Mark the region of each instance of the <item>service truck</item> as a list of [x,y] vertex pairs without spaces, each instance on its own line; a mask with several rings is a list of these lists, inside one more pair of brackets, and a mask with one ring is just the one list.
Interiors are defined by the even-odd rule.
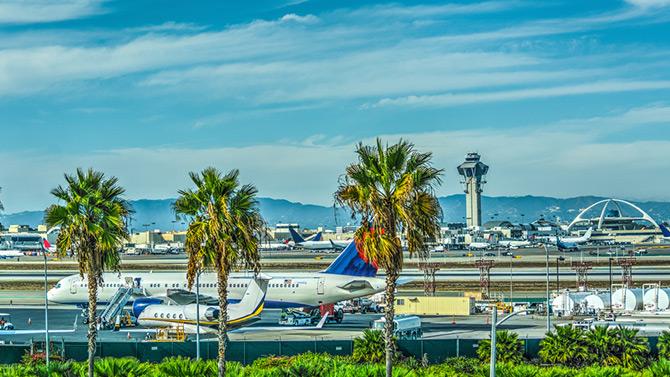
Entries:
[[[394,318],[394,336],[398,339],[419,339],[422,335],[421,320],[419,316],[405,315],[396,315]],[[376,330],[384,331],[385,321],[385,317],[383,317],[373,322],[372,328]]]

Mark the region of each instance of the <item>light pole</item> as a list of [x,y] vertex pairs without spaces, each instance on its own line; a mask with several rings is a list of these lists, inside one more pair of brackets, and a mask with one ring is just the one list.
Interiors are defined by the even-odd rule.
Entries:
[[200,289],[199,291],[200,285],[200,271],[197,272],[196,279],[196,360],[200,360],[200,312],[199,295]]
[[560,256],[556,258],[556,280],[557,294],[560,289],[560,284],[559,265],[559,261],[563,261],[566,259],[562,256]]
[[609,260],[609,300],[610,312],[612,312],[612,261],[613,259],[610,255]]
[[510,253],[510,304],[513,311],[514,306],[513,305],[513,264],[514,254]]
[[45,319],[45,353],[47,369],[49,366],[50,353],[49,346],[49,335],[48,312],[48,280],[47,257],[46,250],[47,249],[43,250],[44,262],[44,275],[45,311],[44,315]]
[[549,274],[549,258],[548,249],[545,243],[544,247],[546,259],[546,313],[547,318],[546,321],[547,333],[551,332],[551,327],[550,304],[550,297]]
[[519,314],[526,313],[526,310],[522,310],[517,312],[513,312],[508,315],[504,317],[499,321],[497,321],[497,308],[493,305],[491,312],[491,344],[490,367],[490,377],[495,377],[496,373],[495,374],[496,359],[497,355],[496,348],[496,331],[497,327],[512,317]]

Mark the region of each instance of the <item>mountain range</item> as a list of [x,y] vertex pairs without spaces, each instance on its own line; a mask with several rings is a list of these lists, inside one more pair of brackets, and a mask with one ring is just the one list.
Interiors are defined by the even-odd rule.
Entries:
[[[556,220],[570,221],[583,209],[595,202],[606,198],[591,196],[583,196],[571,198],[558,198],[538,196],[524,196],[516,197],[498,196],[494,197],[482,196],[482,216],[484,222],[491,220],[508,220],[512,222],[531,222],[540,218]],[[342,209],[336,210],[332,207],[294,202],[282,199],[259,198],[260,211],[269,225],[280,223],[297,223],[304,228],[314,228],[321,226],[332,229],[337,226],[355,224],[348,212]],[[130,201],[135,211],[130,225],[134,232],[148,229],[176,230],[184,229],[186,224],[176,219],[172,207],[175,199],[142,199]],[[464,222],[465,212],[465,197],[462,193],[438,198],[443,210],[443,219],[444,223]],[[34,227],[43,222],[43,211],[25,211],[16,213],[0,215],[0,223],[6,226],[10,224],[24,224]],[[658,221],[667,221],[670,217],[670,202],[633,202]],[[624,215],[632,214],[627,207],[623,207]]]

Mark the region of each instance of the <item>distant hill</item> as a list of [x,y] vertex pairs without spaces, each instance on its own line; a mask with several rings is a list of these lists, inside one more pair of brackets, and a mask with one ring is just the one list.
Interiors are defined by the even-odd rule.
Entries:
[[[580,210],[595,202],[605,198],[592,196],[584,196],[566,199],[537,196],[507,197],[491,197],[485,196],[482,198],[483,222],[494,219],[516,222],[530,222],[542,217],[549,219],[557,218],[568,221],[574,218]],[[259,198],[261,211],[268,224],[295,222],[304,228],[314,228],[321,226],[331,228],[353,222],[347,212],[341,209],[335,210],[331,207],[293,202],[281,199]],[[143,199],[130,201],[135,211],[131,225],[134,231],[148,229],[182,229],[186,226],[177,221],[171,207],[175,199]],[[462,193],[439,198],[444,214],[444,222],[464,222],[465,210],[465,197]],[[0,223],[5,225],[14,224],[24,224],[35,226],[43,222],[43,211],[26,211],[0,216]],[[670,202],[634,202],[656,219],[662,221],[670,220]]]

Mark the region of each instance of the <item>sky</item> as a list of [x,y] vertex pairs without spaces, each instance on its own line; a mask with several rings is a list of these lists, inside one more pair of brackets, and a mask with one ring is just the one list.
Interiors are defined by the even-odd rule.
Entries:
[[63,182],[63,173],[89,166],[119,178],[130,199],[175,197],[177,190],[191,186],[187,174],[211,165],[223,170],[240,169],[243,182],[253,182],[263,196],[328,205],[345,166],[355,160],[354,149],[357,142],[372,143],[377,136],[390,143],[402,138],[412,141],[420,151],[433,151],[435,165],[446,169],[439,195],[463,192],[456,168],[467,152],[476,151],[490,167],[486,195],[544,195],[561,197],[596,195],[642,200],[670,200],[668,165],[670,149],[670,0],[512,1],[453,2],[320,0],[196,1],[0,0],[0,199],[7,213],[44,208],[55,201],[48,191]]

